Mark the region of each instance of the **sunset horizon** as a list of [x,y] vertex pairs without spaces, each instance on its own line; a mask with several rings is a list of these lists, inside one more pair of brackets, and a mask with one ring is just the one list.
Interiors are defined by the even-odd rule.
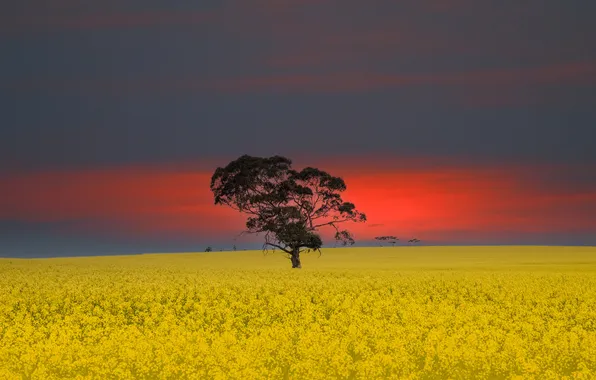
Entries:
[[[368,223],[350,226],[358,246],[376,246],[375,236],[392,235],[399,237],[401,245],[416,237],[422,245],[596,245],[595,193],[582,181],[581,174],[587,169],[581,166],[543,164],[507,165],[481,163],[465,166],[460,160],[395,159],[385,156],[374,160],[369,157],[367,161],[329,160],[327,165],[322,159],[300,160],[294,167],[314,166],[343,178],[348,186],[343,198],[353,202],[367,214]],[[13,233],[13,243],[5,237],[2,256],[79,256],[91,252],[99,255],[104,248],[105,254],[157,252],[202,251],[206,246],[230,251],[235,244],[240,249],[256,249],[263,245],[260,236],[238,236],[244,229],[245,216],[237,211],[214,205],[209,185],[213,171],[206,164],[194,163],[109,167],[81,170],[25,171],[4,176],[0,200],[0,219],[12,221],[4,224],[4,230]],[[321,229],[325,247],[335,246],[330,229]],[[37,243],[26,243],[27,226],[42,237]]]
[[[245,229],[246,215],[215,205],[208,185],[213,172],[244,154],[261,157],[280,155],[291,159],[296,170],[310,165],[346,180],[345,198],[368,216],[368,223],[348,226],[359,245],[371,242],[378,234],[421,239],[421,244],[493,244],[596,245],[596,128],[596,49],[590,35],[596,32],[590,15],[596,11],[593,4],[534,0],[512,6],[491,2],[425,0],[398,2],[376,0],[366,6],[356,2],[282,0],[150,3],[133,0],[87,4],[66,0],[57,5],[35,0],[1,8],[0,44],[5,52],[0,63],[0,97],[2,104],[0,142],[0,256],[162,251],[201,250],[207,246],[232,247],[235,236]],[[245,237],[238,243],[257,248],[260,237]],[[321,230],[326,247],[334,244],[330,231]]]

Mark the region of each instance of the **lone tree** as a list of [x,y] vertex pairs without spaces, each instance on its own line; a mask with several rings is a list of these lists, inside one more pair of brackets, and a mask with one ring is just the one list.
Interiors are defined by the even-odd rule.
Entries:
[[213,247],[209,246],[205,249],[205,252],[212,252],[212,248]]
[[381,246],[382,246],[382,242],[385,241],[386,241],[393,245],[391,246],[395,246],[395,245],[399,239],[397,237],[393,236],[378,236],[380,237],[375,237],[376,240],[380,241]]
[[347,188],[342,178],[332,176],[324,171],[310,167],[297,171],[292,169],[290,159],[280,156],[275,156],[266,158],[244,155],[229,163],[226,167],[218,167],[213,174],[210,187],[213,193],[216,205],[225,205],[240,212],[248,214],[245,233],[264,234],[263,250],[270,248],[283,250],[291,261],[293,268],[301,268],[300,252],[319,250],[323,243],[318,231],[324,227],[335,228],[335,239],[345,245],[354,245],[353,235],[347,230],[341,229],[338,225],[347,222],[366,222],[366,215],[356,210],[354,203],[342,201],[341,194]]
[[420,242],[420,240],[416,238],[412,238],[414,239],[410,239],[408,242],[411,244],[414,244]]

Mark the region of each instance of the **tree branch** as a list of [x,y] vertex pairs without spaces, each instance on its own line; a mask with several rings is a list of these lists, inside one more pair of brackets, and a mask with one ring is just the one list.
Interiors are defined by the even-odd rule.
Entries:
[[292,252],[288,250],[277,244],[269,242],[265,242],[264,245],[268,245],[281,250],[289,254],[292,254]]
[[324,223],[317,225],[313,226],[312,228],[314,229],[325,226],[330,225],[334,227],[336,223],[341,223],[351,221],[351,219],[345,219],[343,220],[335,220],[330,222]]
[[268,230],[265,235],[265,242],[263,246],[265,250],[265,246],[269,245],[269,246],[280,249],[281,250],[286,253],[291,255],[292,253],[291,251],[286,248],[288,247],[282,246],[280,245],[272,242],[270,238],[270,233]]

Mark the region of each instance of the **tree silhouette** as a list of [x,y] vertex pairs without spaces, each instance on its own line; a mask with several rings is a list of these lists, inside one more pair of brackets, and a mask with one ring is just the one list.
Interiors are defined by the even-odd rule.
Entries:
[[394,247],[398,240],[399,240],[397,237],[393,236],[378,236],[380,237],[375,237],[376,240],[380,241],[381,247],[383,241],[386,241]]
[[340,193],[346,190],[346,185],[342,178],[332,176],[324,171],[310,167],[297,171],[292,169],[290,159],[280,156],[275,156],[266,158],[244,155],[230,163],[225,167],[218,167],[213,174],[210,187],[214,195],[215,205],[225,205],[248,215],[245,233],[264,234],[263,250],[270,248],[282,250],[292,262],[292,268],[301,268],[300,252],[319,250],[323,243],[318,231],[324,227],[335,228],[335,239],[345,245],[354,243],[353,235],[347,230],[339,228],[342,222],[366,222],[366,216],[357,210],[353,203],[343,201]]
[[209,246],[205,249],[205,252],[212,252],[212,248],[213,247]]
[[413,244],[420,242],[420,240],[416,238],[412,238],[414,239],[410,239],[408,242],[408,243]]

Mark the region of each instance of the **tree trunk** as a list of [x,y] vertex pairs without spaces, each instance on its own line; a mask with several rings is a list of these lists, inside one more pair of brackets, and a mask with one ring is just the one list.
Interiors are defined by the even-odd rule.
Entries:
[[296,248],[292,250],[291,259],[292,264],[292,268],[295,268],[300,269],[301,267],[300,255],[300,251],[299,248]]

